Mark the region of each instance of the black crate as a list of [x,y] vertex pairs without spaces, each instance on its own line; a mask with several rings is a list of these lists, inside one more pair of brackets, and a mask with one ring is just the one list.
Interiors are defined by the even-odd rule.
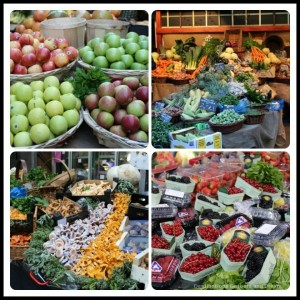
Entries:
[[27,214],[27,219],[25,220],[10,220],[10,234],[28,234],[33,232],[34,230],[34,225],[33,227],[34,219],[34,214],[35,213],[31,212]]
[[[145,219],[143,220],[148,220],[149,216],[149,211],[148,207],[144,207],[149,204],[148,199],[148,193],[136,193],[132,194],[130,203],[127,214],[130,220],[140,220]],[[142,205],[137,205],[133,203],[138,203]]]

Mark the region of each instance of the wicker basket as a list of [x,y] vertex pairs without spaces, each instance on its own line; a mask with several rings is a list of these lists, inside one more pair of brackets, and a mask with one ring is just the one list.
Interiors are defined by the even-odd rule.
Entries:
[[66,73],[68,73],[72,68],[72,67],[76,65],[77,59],[70,63],[65,67],[56,69],[54,70],[41,73],[32,74],[18,75],[14,74],[10,74],[10,80],[11,84],[16,83],[14,82],[20,81],[24,83],[29,83],[35,80],[42,80],[49,76],[54,76],[58,77],[59,80],[65,77]]
[[265,111],[266,109],[265,110],[266,104],[251,104],[250,107],[250,109],[256,109],[261,111]]
[[215,132],[220,132],[223,134],[227,134],[232,133],[242,128],[243,124],[245,120],[245,117],[242,121],[236,122],[229,124],[215,124],[209,121],[208,123]]
[[43,197],[49,202],[54,199],[57,199],[57,195],[56,197],[57,192],[63,192],[63,189],[60,187],[49,186],[45,186],[43,187],[38,187],[28,190],[28,194],[31,195],[38,197]]
[[243,115],[245,116],[245,123],[250,125],[257,124],[261,124],[263,122],[265,115],[265,113],[261,113],[261,114],[254,115],[248,114]]
[[71,139],[71,138],[79,128],[83,121],[83,113],[81,110],[80,115],[80,119],[77,125],[68,130],[67,132],[51,140],[41,144],[25,147],[16,147],[14,148],[23,149],[29,149],[48,148],[55,148],[62,147],[67,141]]
[[[110,77],[111,78],[123,78],[131,76],[136,77],[141,77],[149,72],[147,71],[149,70],[119,70],[106,68],[102,68],[103,73]],[[84,62],[80,59],[79,58],[78,63],[79,65],[85,69],[89,69],[93,66]]]
[[85,110],[83,114],[84,115],[84,119],[88,125],[92,128],[95,136],[97,137],[99,144],[103,145],[109,148],[143,148],[147,147],[148,143],[142,142],[133,141],[129,139],[121,137],[112,133],[98,125],[93,119],[90,114],[88,110]]

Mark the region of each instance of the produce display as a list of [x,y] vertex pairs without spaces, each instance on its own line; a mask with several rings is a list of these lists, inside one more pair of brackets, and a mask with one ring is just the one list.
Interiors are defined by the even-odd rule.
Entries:
[[18,235],[11,235],[10,240],[10,245],[13,246],[25,246],[29,245],[30,239],[31,239],[31,235],[20,234]]
[[122,39],[121,36],[113,32],[107,32],[103,38],[96,37],[88,41],[86,46],[79,49],[79,55],[84,63],[101,68],[106,68],[120,70],[148,70],[148,37],[144,35],[140,35],[135,32],[127,32],[126,39]]
[[82,207],[73,201],[67,198],[63,198],[65,199],[61,199],[53,200],[51,201],[46,208],[42,208],[46,214],[50,215],[59,214],[63,217],[67,217],[67,216],[76,214],[82,211]]
[[106,181],[100,181],[96,183],[95,182],[91,183],[80,182],[76,184],[76,186],[72,188],[72,195],[75,196],[85,196],[100,195],[104,195],[104,192],[109,189],[111,189],[111,185],[110,182]]
[[244,121],[244,116],[242,115],[237,114],[234,110],[228,109],[230,110],[225,110],[217,115],[212,117],[209,121],[212,123],[217,124],[229,124],[242,121],[243,119]]
[[[193,289],[209,290],[214,289],[235,289],[239,290],[248,289],[280,289],[285,280],[289,281],[290,274],[286,274],[277,272],[279,266],[283,267],[283,263],[289,262],[289,220],[279,213],[289,211],[289,196],[278,187],[285,179],[278,176],[279,169],[270,163],[258,159],[266,156],[266,152],[252,153],[257,160],[253,161],[250,168],[245,169],[244,156],[249,153],[239,152],[205,152],[192,151],[188,153],[170,152],[178,165],[173,167],[165,177],[161,177],[159,182],[153,179],[152,186],[164,195],[165,190],[170,182],[181,184],[191,181],[197,181],[193,191],[189,193],[176,193],[178,201],[190,193],[191,200],[186,207],[173,210],[175,203],[161,203],[152,208],[152,248],[155,249],[152,254],[152,286],[156,289],[188,290]],[[217,191],[206,195],[202,192],[202,184],[211,192],[210,185],[214,190],[217,186],[212,172],[223,172],[218,182]],[[169,263],[175,259],[181,260],[179,266],[175,271]],[[247,196],[255,187],[258,192],[255,197]],[[165,279],[165,267],[170,269],[170,275]],[[153,168],[152,179],[156,178],[157,170]],[[228,204],[223,196],[233,197]],[[284,153],[278,153],[277,157],[287,158]],[[282,205],[286,205],[283,211],[283,206],[274,206],[277,201]],[[161,153],[160,162],[163,156],[168,160],[173,160]],[[240,184],[240,179],[252,185]],[[247,178],[249,169],[249,175],[255,179]],[[271,191],[277,191],[273,197]],[[269,152],[268,157],[272,156],[273,152]],[[273,284],[278,279],[278,286]],[[156,163],[157,156],[153,155]],[[276,198],[279,193],[280,200]]]

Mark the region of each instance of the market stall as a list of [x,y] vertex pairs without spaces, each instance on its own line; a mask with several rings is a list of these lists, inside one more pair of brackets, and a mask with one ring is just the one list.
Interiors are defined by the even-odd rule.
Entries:
[[[13,266],[24,273],[24,277],[30,277],[32,281],[31,285],[44,286],[48,289],[79,289],[83,290],[120,289],[145,289],[148,283],[148,192],[140,189],[141,181],[146,186],[146,178],[140,173],[147,169],[147,155],[140,154],[132,157],[131,164],[122,164],[118,166],[111,166],[107,172],[105,179],[93,179],[89,180],[77,178],[77,173],[75,169],[70,169],[61,161],[65,166],[66,170],[60,174],[47,172],[46,168],[27,166],[24,160],[19,161],[11,176],[10,209],[10,258]],[[19,284],[12,280],[13,288],[17,289],[24,284],[21,277]]]
[[[148,41],[147,13],[138,11],[108,11],[12,11],[10,21],[19,23],[10,31],[10,104],[10,142],[13,147],[44,148],[63,147],[73,138],[78,140],[70,145],[83,148],[86,139],[95,139],[93,144],[87,142],[87,146],[107,148],[146,148],[148,141]],[[85,126],[81,133],[76,135],[84,121],[91,129]],[[85,139],[79,139],[84,134]]]
[[290,248],[289,231],[289,153],[267,152],[189,152],[155,152],[152,163],[152,263],[151,268],[152,286],[156,289],[177,289],[184,290],[199,289],[203,290],[288,289],[290,276],[289,265]]
[[[190,144],[195,139],[208,139],[212,132],[222,132],[222,141],[219,148],[239,148],[243,143],[246,147],[255,148],[264,148],[283,147],[286,138],[283,122],[283,113],[288,119],[289,113],[289,69],[290,59],[287,55],[289,43],[289,25],[280,26],[275,23],[271,26],[248,26],[244,24],[225,26],[220,23],[223,18],[240,16],[241,12],[213,11],[188,11],[183,14],[173,11],[157,11],[155,20],[156,24],[156,44],[152,56],[154,65],[152,72],[152,121],[156,123],[158,119],[172,124],[178,129],[187,128],[186,123],[196,127],[198,131],[193,134],[198,138],[190,138]],[[246,132],[242,132],[249,125],[256,124],[257,142],[245,145],[251,127]],[[173,148],[171,138],[168,144],[154,140],[153,145],[158,148]],[[235,132],[240,135],[237,143],[228,142],[227,134]],[[220,26],[209,24],[211,14],[219,17]],[[187,20],[191,19],[191,25],[203,18],[207,21],[199,27],[189,26]],[[263,128],[257,129],[265,126],[275,130],[266,134]],[[211,128],[210,133],[201,130],[207,126]],[[266,135],[270,142],[262,143]],[[244,119],[245,126],[237,126]],[[228,115],[223,110],[234,110]],[[178,22],[177,26],[173,27],[169,24]],[[265,117],[271,112],[273,116]],[[270,123],[265,121],[269,118]],[[287,109],[283,110],[286,105]]]

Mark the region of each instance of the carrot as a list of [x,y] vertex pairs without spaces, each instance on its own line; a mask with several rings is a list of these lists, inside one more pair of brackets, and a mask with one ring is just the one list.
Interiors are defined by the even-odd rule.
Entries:
[[260,62],[265,61],[263,60],[267,57],[266,56],[263,51],[258,48],[259,47],[253,46],[251,49],[250,56],[251,54],[252,59],[256,62]]
[[203,56],[202,56],[199,62],[197,67],[193,73],[192,73],[191,77],[193,78],[197,77],[196,76],[200,71],[202,67],[208,63],[208,57],[209,56],[205,55]]
[[170,65],[174,62],[173,61],[168,59],[166,60],[160,59],[157,61],[156,68],[156,69],[152,71],[152,76],[157,77],[164,77],[169,76],[169,73],[166,72],[169,65]]

